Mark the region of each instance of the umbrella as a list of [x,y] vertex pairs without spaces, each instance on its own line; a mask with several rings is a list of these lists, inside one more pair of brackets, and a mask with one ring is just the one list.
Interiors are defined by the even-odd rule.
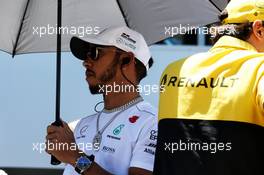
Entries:
[[0,0],[0,49],[14,56],[20,54],[33,53],[56,52],[57,56],[56,93],[56,109],[55,113],[56,119],[54,124],[61,125],[60,114],[60,93],[61,51],[69,51],[69,40],[73,35],[77,35],[81,37],[92,37],[102,30],[110,26],[125,25],[143,34],[148,44],[152,44],[159,41],[172,36],[172,28],[181,26],[199,26],[215,22],[218,20],[217,16],[221,10],[225,7],[227,0],[154,0],[139,0],[135,1],[127,0],[64,0],[62,4],[62,0],[47,0],[43,1],[39,0]]

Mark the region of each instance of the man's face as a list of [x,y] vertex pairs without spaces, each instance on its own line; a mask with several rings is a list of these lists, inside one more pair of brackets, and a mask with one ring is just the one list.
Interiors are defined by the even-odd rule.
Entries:
[[109,84],[114,81],[116,76],[117,70],[119,64],[118,59],[116,56],[116,48],[114,47],[98,47],[92,54],[90,53],[87,54],[87,58],[83,63],[83,65],[86,69],[86,80],[89,84],[89,88],[92,94],[97,94],[102,92],[99,92],[101,86]]

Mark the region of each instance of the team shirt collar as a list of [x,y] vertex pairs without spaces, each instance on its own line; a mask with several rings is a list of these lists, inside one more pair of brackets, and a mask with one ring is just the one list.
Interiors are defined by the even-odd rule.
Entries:
[[257,52],[256,48],[249,43],[245,41],[238,39],[234,37],[228,36],[224,36],[220,38],[216,43],[210,50],[212,50],[218,48],[224,48],[226,47],[231,48],[235,48],[244,50],[248,50]]

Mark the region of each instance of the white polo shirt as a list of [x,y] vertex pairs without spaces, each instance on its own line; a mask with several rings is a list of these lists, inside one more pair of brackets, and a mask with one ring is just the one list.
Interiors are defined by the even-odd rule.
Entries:
[[[96,133],[96,125],[98,114],[91,115],[80,120],[77,124],[74,130],[74,134],[76,143],[82,151],[89,155],[93,154],[95,157],[95,162],[107,171],[116,175],[127,175],[129,167],[136,167],[148,170],[153,171],[155,148],[156,150],[157,132],[157,111],[148,103],[143,101],[125,110],[117,116],[113,122],[106,128],[102,135],[102,140],[99,151],[97,147],[93,148],[92,146],[94,137]],[[100,117],[99,124],[99,130],[119,111],[111,113],[107,113],[103,112]],[[71,165],[67,165],[64,171],[64,175],[78,175]]]

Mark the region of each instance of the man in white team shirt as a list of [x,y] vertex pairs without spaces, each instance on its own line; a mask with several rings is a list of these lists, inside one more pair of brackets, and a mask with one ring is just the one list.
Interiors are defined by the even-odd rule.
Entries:
[[[156,110],[148,103],[143,100],[136,88],[139,83],[147,74],[148,69],[152,66],[153,62],[149,49],[142,35],[126,27],[109,28],[99,34],[95,38],[83,40],[75,37],[72,38],[70,45],[73,55],[83,61],[83,65],[86,69],[86,79],[92,94],[103,94],[104,100],[104,109],[93,115],[81,119],[77,124],[73,134],[65,122],[63,122],[63,127],[48,126],[47,142],[55,143],[66,143],[70,144],[74,142],[79,146],[80,151],[68,150],[47,150],[47,152],[53,155],[62,162],[68,163],[64,171],[64,175],[75,175],[79,174],[90,175],[106,175],[110,174],[123,175],[148,175],[152,174],[157,135],[157,117]],[[120,90],[110,91],[119,84]]]

